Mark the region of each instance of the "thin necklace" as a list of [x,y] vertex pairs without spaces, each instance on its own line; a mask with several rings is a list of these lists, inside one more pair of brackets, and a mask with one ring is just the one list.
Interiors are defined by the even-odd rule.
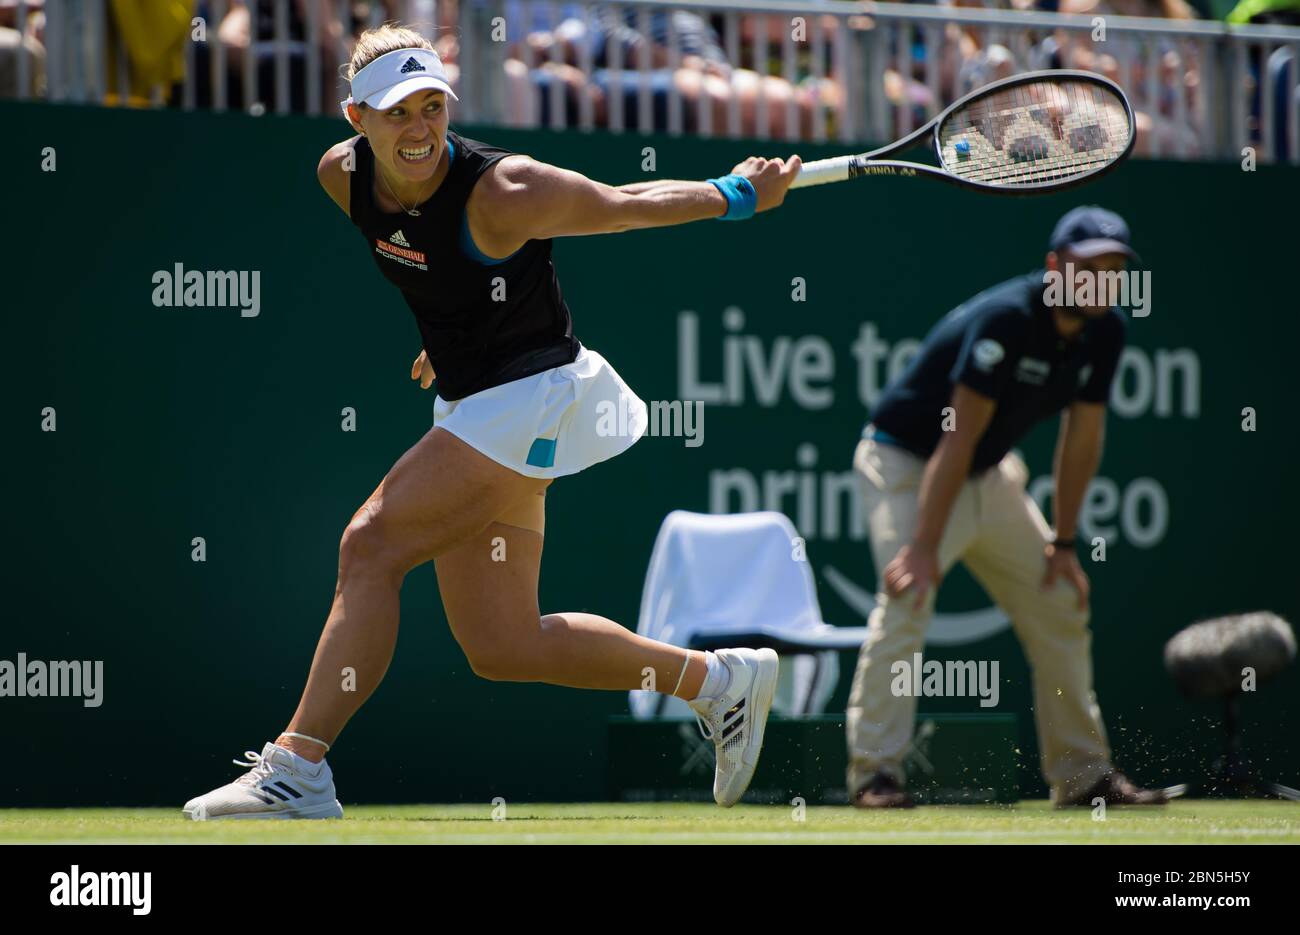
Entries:
[[[422,213],[414,207],[410,208],[406,208],[404,204],[389,184],[384,176],[381,168],[376,164],[376,170],[385,186],[404,212],[413,217],[419,217]],[[420,199],[417,193],[416,205],[420,204]]]

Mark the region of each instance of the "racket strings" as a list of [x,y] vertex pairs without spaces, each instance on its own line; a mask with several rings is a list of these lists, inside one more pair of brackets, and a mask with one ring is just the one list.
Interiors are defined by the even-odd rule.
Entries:
[[939,156],[946,170],[970,181],[993,185],[1026,186],[1054,183],[1089,174],[1120,158],[1128,148],[1133,129],[1129,114],[1121,99],[1104,86],[1084,81],[1044,81],[1009,87],[977,99],[950,115],[938,130]]

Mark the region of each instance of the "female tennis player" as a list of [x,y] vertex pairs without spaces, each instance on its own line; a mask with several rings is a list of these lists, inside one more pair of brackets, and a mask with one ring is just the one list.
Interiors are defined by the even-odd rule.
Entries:
[[[408,571],[432,559],[449,625],[475,673],[485,678],[612,690],[654,688],[688,700],[718,753],[713,796],[722,807],[738,802],[753,775],[779,670],[774,651],[739,649],[702,653],[643,638],[607,618],[574,612],[540,615],[537,596],[547,485],[627,450],[646,429],[646,408],[603,357],[576,339],[551,258],[551,239],[681,224],[709,218],[739,220],[780,205],[801,161],[749,157],[726,176],[702,182],[664,180],[614,187],[460,135],[449,129],[448,99],[457,99],[428,40],[407,28],[384,26],[361,35],[348,68],[351,94],[342,107],[357,136],[327,150],[317,172],[324,190],[359,229],[378,268],[401,292],[417,320],[424,346],[410,373],[426,389],[437,379],[433,428],[401,457],[353,517],[341,538],[336,593],[299,706],[282,735],[239,762],[249,773],[183,806],[192,819],[342,817],[326,754],[348,721],[381,682],[393,656],[398,629],[400,585]],[[628,405],[635,430],[620,437],[597,431],[601,402]]]

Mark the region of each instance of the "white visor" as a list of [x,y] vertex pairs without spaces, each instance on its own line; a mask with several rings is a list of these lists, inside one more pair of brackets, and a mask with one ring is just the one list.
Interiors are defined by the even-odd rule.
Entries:
[[350,82],[351,96],[340,104],[345,115],[348,103],[364,103],[378,110],[387,110],[413,92],[430,89],[443,91],[454,100],[459,100],[451,89],[449,80],[438,54],[428,49],[412,48],[396,50],[382,55],[365,66]]

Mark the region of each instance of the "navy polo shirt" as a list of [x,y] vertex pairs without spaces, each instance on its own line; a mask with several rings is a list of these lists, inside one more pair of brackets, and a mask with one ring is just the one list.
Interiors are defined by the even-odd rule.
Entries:
[[1124,343],[1126,321],[1117,308],[1087,323],[1075,337],[1066,340],[1057,332],[1051,311],[1042,303],[1043,278],[1042,270],[995,285],[948,313],[926,336],[919,353],[901,377],[886,389],[870,419],[887,441],[928,459],[942,436],[943,409],[949,405],[957,382],[996,402],[994,414],[974,453],[971,474],[978,473],[999,462],[1035,424],[1060,412],[1074,401],[1106,403]]

